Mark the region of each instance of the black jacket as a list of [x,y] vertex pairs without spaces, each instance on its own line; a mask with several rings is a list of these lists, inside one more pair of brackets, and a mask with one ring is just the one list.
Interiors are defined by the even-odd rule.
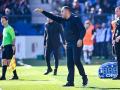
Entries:
[[64,36],[67,42],[67,43],[72,42],[72,43],[75,42],[75,44],[78,40],[79,39],[83,40],[84,36],[86,32],[86,31],[83,24],[82,23],[79,17],[72,14],[69,19],[65,19],[61,17],[57,16],[54,15],[45,11],[42,12],[42,13],[49,18],[50,18],[55,21],[62,24],[64,29]]
[[63,45],[65,42],[63,35],[63,30],[61,25],[54,21],[50,23],[47,23],[45,26],[45,30],[44,41],[44,45],[47,45],[49,48],[49,46],[54,48],[58,48],[61,44],[60,39],[60,34],[62,39]]

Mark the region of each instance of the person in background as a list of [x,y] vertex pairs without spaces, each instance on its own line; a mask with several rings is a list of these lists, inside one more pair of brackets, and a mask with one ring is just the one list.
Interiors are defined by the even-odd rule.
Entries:
[[101,23],[103,24],[99,26],[96,30],[96,49],[98,58],[104,59],[107,58],[108,52],[107,53],[107,48],[105,44],[106,37],[107,31],[105,24],[106,23]]
[[80,11],[80,4],[78,0],[74,0],[73,3],[73,9],[74,13],[79,15]]
[[120,79],[120,6],[118,6],[117,8],[116,6],[115,13],[118,19],[116,23],[116,27],[115,32],[113,38],[112,43],[114,47],[115,52],[113,53],[116,55],[117,59],[117,65],[118,73],[116,77],[113,77],[113,80],[117,80]]
[[[106,24],[104,29],[106,29],[105,36],[104,49],[105,47],[104,55],[106,60],[107,59],[112,58],[112,46],[111,47],[112,43],[112,34],[111,27],[107,25]],[[111,51],[111,52],[109,51],[110,49]]]
[[48,18],[47,17],[47,21],[48,21],[45,26],[45,30],[44,41],[44,45],[46,49],[46,53],[45,54],[47,66],[47,71],[43,74],[46,75],[48,74],[53,71],[52,70],[50,63],[50,58],[52,53],[52,51],[55,59],[55,64],[54,75],[57,75],[58,66],[59,64],[59,59],[58,61],[59,57],[59,48],[61,44],[60,39],[60,34],[62,38],[62,41],[65,45],[65,41],[63,35],[63,30],[61,25],[54,21]]
[[[109,30],[104,22],[103,24],[102,22],[102,26],[101,30],[102,28],[101,39],[101,56],[102,56],[106,59],[108,59],[108,43],[106,42],[110,41],[107,39],[109,39],[108,32],[110,35]],[[102,39],[102,37],[103,37],[103,38]]]
[[94,47],[93,44],[94,44],[93,40],[95,35],[94,31],[95,33],[94,27],[90,21],[88,20],[86,21],[85,22],[86,33],[85,36],[83,40],[83,52],[84,60],[86,64],[91,64],[92,55]]

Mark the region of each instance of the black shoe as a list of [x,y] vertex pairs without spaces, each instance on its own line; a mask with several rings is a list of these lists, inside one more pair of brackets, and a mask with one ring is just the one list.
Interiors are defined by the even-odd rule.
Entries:
[[0,80],[6,80],[6,78],[4,77],[0,77]]
[[48,69],[44,74],[44,75],[48,75],[51,71],[52,73],[52,69]]
[[74,85],[74,83],[68,83],[70,82],[66,83],[66,84],[62,86],[65,87],[73,87]]
[[18,76],[13,76],[13,77],[8,80],[18,80],[19,79]]
[[54,75],[57,75],[57,69],[54,69]]
[[88,80],[87,75],[86,75],[82,77],[83,81],[83,83],[82,83],[84,87],[87,86],[88,82]]
[[113,80],[120,80],[120,76],[116,76],[118,77],[113,77]]

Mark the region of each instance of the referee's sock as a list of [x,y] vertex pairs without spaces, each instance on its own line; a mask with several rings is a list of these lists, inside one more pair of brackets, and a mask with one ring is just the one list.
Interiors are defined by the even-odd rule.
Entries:
[[14,77],[18,77],[16,69],[13,71],[13,73]]
[[2,66],[2,78],[5,78],[7,67],[7,65],[3,65],[5,66]]
[[16,68],[13,72],[13,77],[8,80],[18,80],[19,79],[17,75]]

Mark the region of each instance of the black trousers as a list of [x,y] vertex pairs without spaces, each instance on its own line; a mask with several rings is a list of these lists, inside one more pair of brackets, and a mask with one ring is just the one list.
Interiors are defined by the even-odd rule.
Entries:
[[118,69],[118,76],[120,76],[120,41],[119,43],[115,43],[115,53],[117,57],[117,61]]
[[50,61],[51,54],[53,53],[55,60],[55,69],[59,68],[58,67],[59,62],[58,59],[59,51],[59,47],[55,47],[49,46],[46,48],[46,61],[48,69],[50,69],[51,68]]
[[85,75],[84,67],[83,66],[80,60],[80,59],[82,48],[78,48],[76,44],[72,44],[74,45],[68,45],[67,48],[67,60],[68,74],[67,81],[71,83],[75,82],[74,81],[74,74],[75,70],[74,66],[76,65],[80,75],[84,77]]

